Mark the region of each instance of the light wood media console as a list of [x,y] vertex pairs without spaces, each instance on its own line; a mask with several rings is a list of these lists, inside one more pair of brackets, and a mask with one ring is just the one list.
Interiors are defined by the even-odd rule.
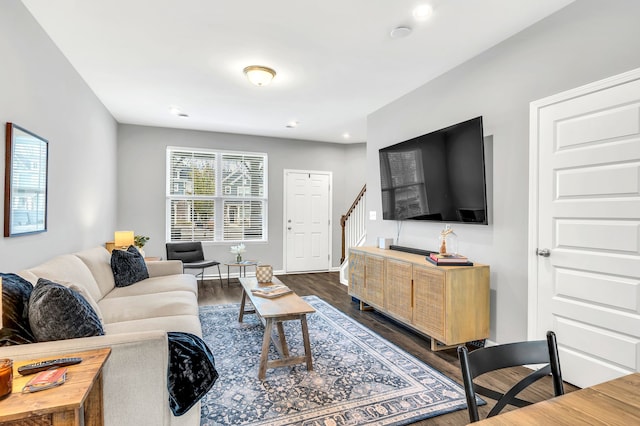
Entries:
[[472,341],[489,338],[489,313],[490,271],[488,265],[460,266],[442,267],[431,264],[421,255],[369,247],[355,247],[350,249],[349,260],[349,294],[360,301],[360,309],[364,310],[372,308],[430,337],[432,350],[439,350],[452,347]]

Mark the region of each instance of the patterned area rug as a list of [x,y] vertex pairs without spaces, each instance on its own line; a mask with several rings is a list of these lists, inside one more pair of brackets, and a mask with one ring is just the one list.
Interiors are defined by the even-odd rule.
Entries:
[[[216,366],[220,377],[210,392],[203,398],[201,425],[300,425],[319,426],[342,425],[406,425],[423,419],[466,408],[464,389],[445,376],[351,319],[316,296],[306,296],[305,300],[318,311],[308,316],[309,331],[313,356],[313,371],[308,372],[304,364],[267,370],[265,381],[258,380],[257,373],[264,328],[255,315],[245,315],[244,323],[237,323],[239,304],[200,307],[204,338],[216,357]],[[299,321],[284,322],[286,336],[293,356],[304,353]],[[277,355],[272,343],[270,360]]]

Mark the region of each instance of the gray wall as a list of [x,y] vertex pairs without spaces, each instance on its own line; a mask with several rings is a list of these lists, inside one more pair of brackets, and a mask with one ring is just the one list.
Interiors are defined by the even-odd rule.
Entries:
[[[489,264],[491,268],[492,310],[491,339],[501,343],[527,338],[527,277],[528,257],[535,248],[528,245],[528,182],[529,102],[616,74],[640,67],[640,2],[633,0],[579,0],[564,9],[370,115],[368,120],[367,167],[368,209],[377,211],[381,218],[378,149],[479,115],[484,117],[485,135],[490,136],[487,153],[490,165],[487,170],[489,185],[489,226],[460,224],[453,227],[459,238],[459,251],[467,255],[474,261]],[[437,237],[444,225],[406,221],[401,228],[399,244],[435,250]],[[377,220],[368,223],[368,243],[373,244],[377,236],[396,236],[397,222]]]
[[[275,270],[283,268],[283,197],[284,169],[333,171],[332,256],[333,267],[338,265],[341,245],[339,220],[365,183],[365,144],[347,145],[242,135],[127,125],[119,125],[118,130],[118,200],[117,227],[149,236],[150,240],[145,247],[145,253],[149,256],[165,256],[166,147],[170,146],[263,152],[268,153],[268,243],[247,243],[245,258],[258,259],[262,262],[272,264]],[[205,255],[223,262],[233,259],[228,249],[234,243],[205,243]]]
[[[0,13],[0,56],[3,60],[0,69],[0,122],[3,142],[5,122],[12,122],[35,133],[49,141],[48,203],[48,232],[38,234],[0,239],[0,272],[13,272],[35,265],[57,254],[68,253],[103,243],[115,225],[116,197],[116,142],[117,126],[115,121],[22,4],[19,0],[3,0]],[[0,143],[0,158],[5,158],[5,144]],[[0,210],[4,211],[3,196]]]

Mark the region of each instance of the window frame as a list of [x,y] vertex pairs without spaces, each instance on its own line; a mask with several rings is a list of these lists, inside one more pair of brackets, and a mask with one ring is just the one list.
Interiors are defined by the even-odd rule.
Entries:
[[[248,243],[263,243],[268,241],[268,153],[260,152],[228,150],[174,146],[166,146],[165,200],[165,237],[167,242],[198,241],[209,244]],[[172,176],[172,161],[174,152],[210,155],[215,156],[214,184],[215,190],[213,195],[177,194],[171,194]],[[172,204],[173,200],[205,201],[210,200],[214,202],[213,223],[213,239],[198,239],[192,234],[190,239],[172,240]],[[223,161],[230,156],[262,157],[262,196],[245,196],[225,194],[223,188]],[[261,215],[261,238],[255,239],[246,239],[248,231],[244,228],[240,239],[224,239],[227,232],[226,226],[228,222],[225,216],[225,210],[229,210],[227,202],[236,203],[247,203],[258,202],[262,204]]]

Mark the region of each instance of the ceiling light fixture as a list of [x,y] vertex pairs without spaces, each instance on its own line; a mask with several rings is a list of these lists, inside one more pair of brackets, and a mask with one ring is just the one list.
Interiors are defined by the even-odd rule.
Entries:
[[291,122],[287,123],[286,128],[296,128],[298,126],[299,122],[297,121],[289,121]]
[[395,28],[390,32],[390,37],[393,38],[403,38],[408,36],[412,31],[413,30],[409,27],[404,26],[400,26]]
[[183,118],[188,118],[189,116],[189,115],[181,111],[178,107],[174,106],[171,106],[169,109],[170,113]]
[[344,139],[348,139],[352,136],[347,132],[344,132],[346,133],[342,133],[344,134],[342,135]]
[[423,5],[418,6],[414,9],[412,13],[415,19],[420,20],[425,20],[429,18],[432,14],[433,13],[433,9],[431,5],[427,4],[423,4]]
[[255,65],[251,65],[244,68],[243,72],[244,72],[248,79],[251,83],[257,86],[264,86],[269,84],[276,75],[276,71],[268,67]]

